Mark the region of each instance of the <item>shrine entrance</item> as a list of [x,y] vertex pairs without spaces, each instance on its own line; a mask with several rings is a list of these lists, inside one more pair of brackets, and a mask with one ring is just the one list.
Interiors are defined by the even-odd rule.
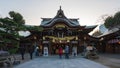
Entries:
[[63,51],[64,54],[65,52],[65,46],[67,46],[68,44],[69,48],[69,54],[72,54],[73,48],[73,47],[77,47],[77,49],[79,45],[75,45],[68,43],[55,43],[51,45],[50,48],[50,54],[53,55],[57,55],[59,50],[59,47],[62,47]]
[[56,43],[52,45],[51,44],[50,50],[51,48],[51,54],[54,55],[58,54],[59,48],[60,47],[62,47],[63,51],[64,54],[64,51],[66,45],[70,46],[68,44],[62,43]]

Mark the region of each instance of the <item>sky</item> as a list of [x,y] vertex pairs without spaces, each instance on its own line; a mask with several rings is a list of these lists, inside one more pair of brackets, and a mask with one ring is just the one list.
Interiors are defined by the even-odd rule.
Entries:
[[102,23],[104,22],[100,20],[103,19],[104,16],[108,16],[109,14],[109,16],[113,15],[117,12],[120,11],[120,0],[0,0],[0,17],[3,17],[10,16],[8,15],[9,11],[14,11],[20,13],[24,18],[26,22],[26,25],[40,25],[40,24],[42,20],[41,18],[53,18],[56,14],[59,9],[60,5],[62,6],[62,10],[63,10],[66,17],[69,18],[79,18],[79,21],[80,25],[95,25],[101,23]]

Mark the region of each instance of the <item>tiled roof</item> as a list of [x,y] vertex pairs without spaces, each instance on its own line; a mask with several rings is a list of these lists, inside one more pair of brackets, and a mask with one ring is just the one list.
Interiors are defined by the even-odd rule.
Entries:
[[[71,26],[79,26],[79,23],[77,19],[70,19],[58,18],[53,19],[53,20],[49,18],[41,18],[43,19],[40,25],[43,26],[50,26],[50,25],[55,23],[58,22],[64,22]],[[51,20],[52,20],[52,21],[51,22]]]
[[70,26],[80,26],[79,21],[78,23],[78,19],[68,19],[64,14],[63,10],[60,8],[57,13],[57,15],[53,18],[41,18],[43,19],[40,25],[41,26],[51,26],[51,25],[56,23],[57,22],[64,22],[64,23],[69,25]]

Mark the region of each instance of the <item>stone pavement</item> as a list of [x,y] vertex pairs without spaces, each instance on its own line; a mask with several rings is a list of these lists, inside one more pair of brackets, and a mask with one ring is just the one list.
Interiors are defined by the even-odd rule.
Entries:
[[80,57],[72,58],[68,59],[64,59],[63,57],[63,59],[59,59],[58,56],[51,56],[53,57],[50,56],[48,57],[43,57],[33,58],[35,59],[28,61],[30,62],[26,62],[14,67],[15,68],[110,68],[108,67],[93,61]]
[[99,54],[99,59],[93,60],[94,61],[99,63],[110,67],[111,68],[120,68],[120,54],[108,54],[104,53],[106,54]]

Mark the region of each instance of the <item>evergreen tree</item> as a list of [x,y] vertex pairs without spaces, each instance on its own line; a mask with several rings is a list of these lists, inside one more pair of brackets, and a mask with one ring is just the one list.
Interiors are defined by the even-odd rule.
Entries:
[[118,12],[113,16],[109,16],[105,19],[105,23],[104,24],[106,28],[111,29],[115,27],[120,27],[120,11]]
[[[18,31],[23,30],[25,30],[25,25],[24,24],[25,22],[21,14],[17,13],[13,11],[10,11],[9,13],[10,17],[0,18],[0,36],[1,40],[0,41],[2,41],[3,45],[2,43],[2,46],[8,45],[6,44],[11,43],[13,45],[15,45],[13,46],[17,48],[19,44],[20,37],[18,33]],[[10,50],[13,51],[15,50]]]

